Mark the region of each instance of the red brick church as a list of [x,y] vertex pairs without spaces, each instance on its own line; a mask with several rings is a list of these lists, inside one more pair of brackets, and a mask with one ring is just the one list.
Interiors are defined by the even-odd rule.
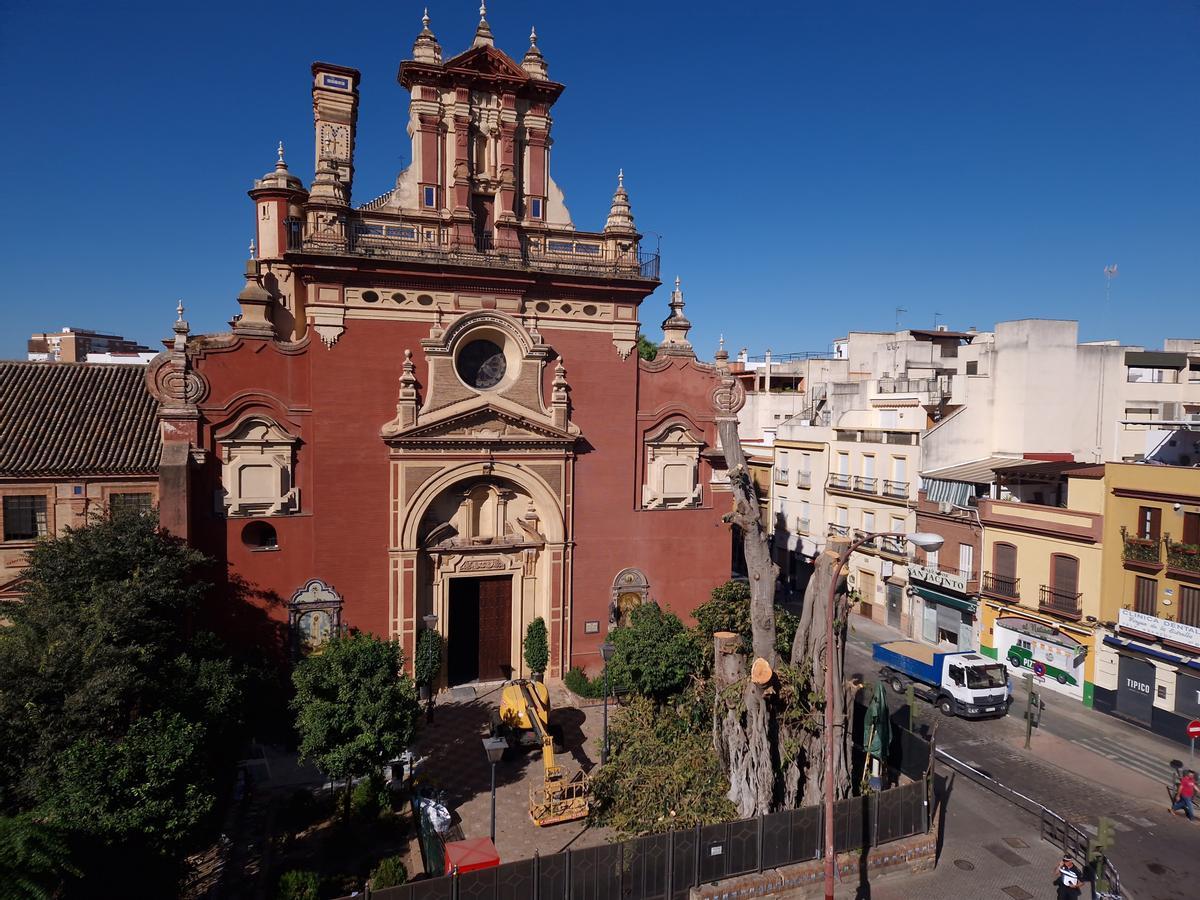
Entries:
[[386,191],[368,202],[352,203],[360,73],[324,62],[312,66],[316,175],[307,189],[283,159],[253,185],[257,256],[249,262],[231,333],[192,335],[180,309],[173,344],[148,367],[147,380],[159,403],[163,442],[160,495],[163,524],[224,563],[244,588],[226,611],[236,627],[311,646],[345,625],[400,639],[410,660],[417,631],[432,623],[448,638],[444,675],[451,684],[522,674],[521,643],[526,623],[542,615],[550,629],[552,677],[573,664],[596,669],[605,632],[646,596],[685,615],[729,575],[729,543],[712,405],[717,374],[693,354],[678,283],[672,295],[656,360],[640,361],[636,350],[641,304],[660,284],[658,255],[644,250],[621,177],[601,231],[577,230],[550,167],[551,110],[564,88],[552,80],[534,34],[520,63],[496,48],[488,23],[481,19],[470,48],[446,59],[427,19],[397,77],[408,93],[412,162]]

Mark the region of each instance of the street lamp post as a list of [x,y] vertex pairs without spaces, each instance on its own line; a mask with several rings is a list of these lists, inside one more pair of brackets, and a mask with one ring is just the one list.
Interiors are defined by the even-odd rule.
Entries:
[[825,698],[824,724],[825,732],[825,826],[824,831],[825,853],[825,900],[833,900],[835,879],[834,814],[834,780],[835,774],[834,759],[835,753],[833,699],[834,694],[833,663],[835,650],[834,633],[834,620],[836,609],[836,592],[842,571],[854,550],[863,544],[880,537],[903,538],[922,550],[937,551],[945,541],[941,536],[929,533],[904,534],[895,532],[865,534],[851,544],[839,555],[830,583],[827,599],[825,682],[824,694]]
[[491,804],[490,837],[494,846],[496,835],[496,765],[501,759],[508,746],[507,740],[501,737],[489,737],[482,740],[483,747],[491,767]]
[[600,651],[605,664],[603,675],[604,679],[603,724],[603,740],[601,752],[601,765],[607,764],[609,749],[608,726],[608,663],[615,651],[615,646],[606,641],[601,644]]

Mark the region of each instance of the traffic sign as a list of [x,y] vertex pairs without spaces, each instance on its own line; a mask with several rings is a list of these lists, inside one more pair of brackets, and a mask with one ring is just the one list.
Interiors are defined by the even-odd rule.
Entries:
[[1193,739],[1200,738],[1200,720],[1191,720],[1186,727],[1186,732],[1189,737]]
[[1040,677],[1044,677],[1046,670],[1045,665],[1039,661],[1038,662],[1034,662],[1032,667],[1034,674]]

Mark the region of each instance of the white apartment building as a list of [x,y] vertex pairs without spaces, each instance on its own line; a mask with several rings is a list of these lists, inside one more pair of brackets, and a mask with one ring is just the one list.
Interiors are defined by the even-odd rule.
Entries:
[[[776,556],[785,590],[795,596],[804,589],[812,559],[830,536],[850,538],[871,532],[914,532],[922,483],[983,479],[962,494],[999,491],[992,468],[1039,459],[1073,459],[1082,462],[1145,458],[1200,463],[1200,443],[1180,434],[1180,429],[1200,426],[1200,340],[1167,340],[1161,352],[1109,342],[1078,343],[1078,324],[1072,321],[1024,320],[999,323],[993,332],[914,329],[894,332],[854,332],[834,342],[835,352],[823,358],[803,353],[780,362],[743,356],[747,395],[743,437],[774,448],[771,502],[775,524]],[[848,576],[862,613],[920,638],[923,623],[937,617],[932,592],[910,583],[910,561],[920,580],[952,575],[954,583],[975,586],[980,569],[979,546],[966,539],[938,555],[913,561],[909,546],[890,540],[873,542],[851,556]],[[960,623],[959,646],[978,645],[970,599],[950,596]],[[786,391],[767,387],[766,369],[776,385],[780,366],[786,367]],[[946,513],[958,520],[971,514],[963,508]],[[800,413],[774,419],[799,402]],[[933,630],[945,640],[946,629]]]

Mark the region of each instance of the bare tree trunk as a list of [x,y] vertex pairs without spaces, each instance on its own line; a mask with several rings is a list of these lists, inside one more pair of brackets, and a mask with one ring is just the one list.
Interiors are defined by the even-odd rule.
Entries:
[[[723,351],[717,356],[723,384],[713,396],[717,412],[717,428],[727,466],[732,497],[732,509],[725,519],[741,530],[751,593],[750,608],[753,657],[765,660],[772,669],[776,668],[774,602],[777,567],[771,557],[771,538],[763,524],[757,493],[739,442],[737,413],[744,401],[744,391],[724,366]],[[742,667],[740,697],[730,696],[736,688],[719,680],[714,720],[714,745],[726,768],[731,786],[729,796],[743,818],[768,812],[777,807],[778,746],[775,716],[765,697],[766,685],[752,682]]]
[[[791,663],[799,668],[811,663],[812,683],[815,688],[823,686],[826,661],[826,631],[829,613],[828,594],[837,558],[835,551],[827,550],[816,558],[813,573],[806,588],[800,622],[793,642]],[[853,692],[845,678],[845,643],[849,604],[844,576],[837,587],[834,606],[834,652],[832,661],[835,690],[832,698],[835,727],[834,754],[835,794],[838,798],[848,796],[850,791],[849,752],[850,731],[847,713]],[[826,739],[823,730],[818,733],[800,732],[791,736],[798,751],[785,770],[784,802],[788,807],[816,801],[825,794]]]
[[[714,745],[730,781],[729,797],[743,818],[814,801],[824,793],[824,734],[780,725],[777,687],[751,681],[744,661],[716,660],[716,691],[713,728]],[[728,371],[727,356],[722,348],[716,362],[723,381],[713,395],[718,431],[729,474],[733,508],[725,520],[740,528],[749,579],[753,657],[765,660],[772,670],[776,669],[774,599],[778,569],[771,556],[771,535],[763,524],[757,493],[740,445],[736,415],[744,402],[744,391]],[[790,664],[804,668],[810,663],[814,687],[822,683],[826,658],[827,593],[836,558],[828,552],[818,558],[816,570],[806,590],[801,620],[793,645]],[[846,695],[844,687],[844,648],[847,605],[844,585],[839,585],[835,606],[834,682],[838,687],[832,700],[839,731],[835,745],[835,790],[838,796],[847,796],[850,782],[847,761]]]

